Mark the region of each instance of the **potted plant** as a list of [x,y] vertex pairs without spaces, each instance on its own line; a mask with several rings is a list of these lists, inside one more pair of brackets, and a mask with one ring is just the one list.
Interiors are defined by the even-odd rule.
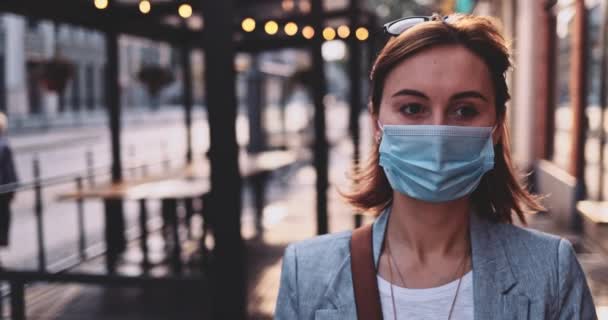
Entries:
[[42,62],[40,66],[40,79],[43,87],[51,92],[62,93],[66,87],[67,84],[73,75],[74,69],[72,62],[61,57],[55,57]]
[[154,109],[158,109],[159,105],[158,97],[161,90],[162,89],[174,81],[174,75],[168,68],[157,65],[144,65],[140,70],[137,75],[139,81],[143,83],[146,87],[148,92],[152,98],[153,104]]

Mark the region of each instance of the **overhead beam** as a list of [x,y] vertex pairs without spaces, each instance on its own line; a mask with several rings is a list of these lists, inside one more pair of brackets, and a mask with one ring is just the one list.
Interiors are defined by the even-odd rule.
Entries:
[[0,12],[7,12],[26,16],[34,18],[51,20],[106,32],[113,32],[133,35],[159,41],[182,45],[186,43],[196,42],[197,47],[202,47],[203,40],[200,34],[190,30],[163,24],[155,18],[131,12],[119,6],[112,6],[104,10],[96,9],[89,1],[73,0],[62,0],[62,5],[58,5],[56,1],[10,0],[1,0],[0,5]]
[[[204,48],[206,41],[206,32],[194,31],[181,26],[177,27],[163,24],[157,15],[143,15],[131,6],[119,5],[112,5],[104,10],[96,9],[90,1],[74,0],[40,1],[36,0],[0,0],[0,12],[7,12],[32,17],[36,19],[45,19],[79,26],[104,32],[112,32],[142,37],[155,41],[166,42],[178,47],[187,45],[193,48]],[[301,48],[309,46],[311,42],[300,35],[295,37],[277,36],[269,36],[263,33],[255,32],[251,34],[237,31],[236,50],[240,52],[255,52],[288,48]],[[301,26],[315,23],[311,15],[295,14],[280,18],[269,18],[264,20],[274,20],[281,24],[292,21]],[[336,10],[322,13],[323,19],[346,18],[353,15],[352,11],[344,10]],[[373,14],[360,10],[358,16],[361,25],[372,29]],[[159,8],[154,8],[165,12],[178,5],[176,3],[164,4]],[[235,25],[234,30],[240,30],[239,14],[233,16]],[[199,4],[192,4],[195,9],[201,8]],[[316,30],[318,35],[321,31]],[[61,5],[56,4],[61,1]]]

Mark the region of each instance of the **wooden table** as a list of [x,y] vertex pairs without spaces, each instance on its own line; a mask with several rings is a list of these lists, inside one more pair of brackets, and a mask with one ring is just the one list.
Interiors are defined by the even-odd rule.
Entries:
[[[174,244],[172,252],[175,270],[179,272],[181,268],[180,260],[181,250],[179,243],[177,216],[177,201],[198,198],[202,199],[210,190],[210,184],[209,179],[210,173],[208,161],[196,161],[184,167],[161,176],[153,177],[138,181],[127,181],[113,184],[98,186],[88,189],[61,194],[58,200],[65,201],[81,201],[95,199],[100,199],[104,202],[105,222],[105,238],[107,249],[107,256],[106,263],[108,272],[113,273],[118,256],[124,251],[126,244],[124,233],[124,218],[119,211],[114,209],[118,202],[125,200],[139,201],[140,207],[139,223],[142,234],[141,248],[143,256],[143,265],[149,265],[147,239],[148,231],[146,225],[147,215],[146,200],[161,200],[163,217],[172,227],[172,240]],[[265,186],[269,173],[292,164],[296,162],[298,158],[294,151],[270,151],[256,154],[241,153],[239,160],[241,175],[252,182],[256,216],[256,225],[260,231],[265,197]]]
[[177,272],[181,271],[181,249],[179,245],[180,241],[178,231],[177,207],[178,201],[201,198],[209,192],[210,186],[207,179],[199,179],[177,178],[164,180],[152,180],[141,183],[127,182],[109,185],[98,188],[60,195],[60,200],[77,200],[100,199],[104,202],[105,212],[105,229],[107,252],[107,268],[109,272],[113,273],[118,255],[124,251],[125,244],[124,231],[124,220],[119,211],[113,209],[115,202],[125,200],[138,201],[140,205],[139,220],[139,225],[142,237],[141,242],[141,247],[143,258],[142,264],[147,268],[150,264],[149,259],[147,239],[148,234],[147,223],[148,217],[147,200],[160,200],[164,222],[172,228],[172,239],[173,243],[172,260],[174,268]]
[[[165,227],[171,227],[172,247],[172,257],[171,259],[173,268],[176,273],[181,273],[182,268],[181,259],[181,252],[178,217],[177,211],[178,201],[184,201],[187,211],[192,211],[191,200],[198,198],[202,199],[210,190],[210,186],[208,180],[204,179],[173,179],[146,183],[134,186],[127,189],[124,199],[138,201],[140,205],[139,223],[141,232],[141,247],[143,258],[143,265],[145,270],[149,265],[149,259],[147,239],[148,235],[147,222],[148,218],[146,200],[160,200]],[[189,218],[193,212],[187,212]]]

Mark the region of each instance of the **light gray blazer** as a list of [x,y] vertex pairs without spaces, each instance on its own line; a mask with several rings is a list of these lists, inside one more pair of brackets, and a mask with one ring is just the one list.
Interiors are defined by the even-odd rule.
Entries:
[[[472,214],[470,221],[473,273],[474,301],[475,320],[496,319],[596,319],[595,307],[583,272],[570,243],[566,240],[551,235],[506,224],[492,223]],[[284,320],[307,319],[327,320],[332,319],[357,319],[352,279],[349,247],[351,235],[349,231],[335,234],[321,236],[288,246],[283,259],[280,289],[277,301],[275,319]],[[373,251],[376,267],[379,260],[388,214],[386,210],[373,224]]]

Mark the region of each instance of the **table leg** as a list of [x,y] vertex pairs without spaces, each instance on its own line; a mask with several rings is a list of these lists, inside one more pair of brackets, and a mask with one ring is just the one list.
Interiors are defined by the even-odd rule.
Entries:
[[149,268],[150,264],[149,258],[148,237],[149,232],[147,227],[148,215],[146,201],[145,199],[139,199],[140,210],[139,221],[141,236],[140,242],[143,260],[142,258],[142,267],[146,270]]
[[251,177],[252,186],[254,197],[254,205],[256,217],[255,218],[256,230],[259,234],[262,232],[263,212],[265,205],[265,194],[266,184],[268,173],[266,172],[262,172],[257,174],[256,174]]
[[209,251],[206,245],[206,240],[209,229],[211,225],[210,221],[211,217],[211,206],[209,201],[210,197],[209,193],[208,193],[200,197],[200,200],[202,205],[201,209],[202,221],[202,233],[199,242],[200,252],[202,256],[202,265],[206,265],[208,261],[207,262]]
[[177,213],[177,199],[162,199],[163,216],[168,220],[166,221],[171,229],[172,242],[172,255],[171,260],[173,268],[176,273],[181,273],[182,268],[181,257],[181,245],[179,235],[179,227]]
[[187,198],[185,199],[184,200],[184,204],[186,216],[186,220],[187,234],[188,239],[192,239],[191,222],[192,218],[194,214],[194,199],[192,198]]
[[107,254],[106,255],[106,268],[108,273],[114,273],[118,256],[125,251],[126,247],[125,228],[125,224],[123,210],[123,204],[121,199],[104,199],[105,215],[105,238]]

